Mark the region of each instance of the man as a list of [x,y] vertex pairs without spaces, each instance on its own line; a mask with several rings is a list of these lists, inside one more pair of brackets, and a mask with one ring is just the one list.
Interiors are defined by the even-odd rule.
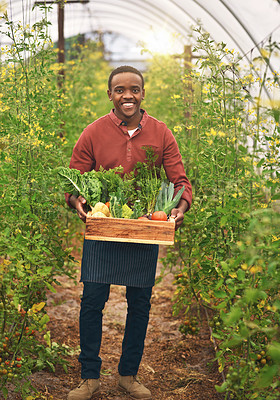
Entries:
[[[158,246],[145,244],[108,242],[84,240],[81,279],[84,285],[80,316],[80,338],[81,352],[79,357],[82,381],[78,387],[69,393],[68,400],[89,400],[100,391],[100,376],[101,360],[99,356],[102,332],[102,312],[109,295],[111,284],[126,285],[126,295],[128,306],[125,330],[120,361],[118,366],[119,376],[119,389],[129,393],[134,399],[151,399],[151,391],[137,380],[137,374],[143,353],[145,337],[149,319],[150,300],[154,283],[158,253]],[[163,165],[168,179],[174,183],[176,192],[183,186],[186,186],[178,206],[171,211],[171,216],[175,218],[176,230],[182,224],[185,212],[189,209],[192,199],[191,186],[186,176],[176,141],[171,132],[165,124],[148,115],[140,106],[145,94],[143,75],[136,69],[129,66],[121,66],[111,72],[108,82],[108,96],[115,106],[109,114],[105,115],[86,127],[75,146],[69,167],[78,169],[83,173],[92,169],[99,170],[100,166],[106,169],[122,166],[125,174],[132,171],[136,163],[145,161],[145,151],[142,146],[152,147],[157,155],[156,165]],[[66,195],[66,200],[70,207],[75,208],[80,219],[86,222],[85,198]]]

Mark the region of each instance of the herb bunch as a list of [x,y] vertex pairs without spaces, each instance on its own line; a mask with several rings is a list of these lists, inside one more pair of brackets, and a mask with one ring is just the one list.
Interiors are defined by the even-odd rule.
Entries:
[[136,192],[136,196],[140,201],[140,203],[145,210],[147,214],[151,214],[154,211],[159,191],[160,190],[162,181],[166,179],[164,171],[162,167],[156,166],[157,155],[155,154],[153,149],[149,147],[142,147],[146,152],[146,159],[144,163],[138,162],[135,167],[134,170],[135,179],[134,177],[134,185]]

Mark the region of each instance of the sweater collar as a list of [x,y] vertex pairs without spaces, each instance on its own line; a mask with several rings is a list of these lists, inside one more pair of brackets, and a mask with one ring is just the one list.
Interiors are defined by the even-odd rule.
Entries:
[[[118,126],[125,126],[128,124],[124,121],[123,121],[117,117],[114,113],[114,109],[112,109],[109,114],[109,116],[114,123]],[[139,129],[143,128],[146,123],[148,118],[148,114],[147,113],[144,109],[141,109],[141,111],[143,115],[141,120],[138,126]]]

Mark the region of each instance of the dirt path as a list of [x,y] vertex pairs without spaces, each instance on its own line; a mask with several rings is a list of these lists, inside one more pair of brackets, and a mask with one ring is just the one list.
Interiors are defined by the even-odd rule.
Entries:
[[[147,334],[145,350],[139,372],[140,379],[152,392],[154,400],[176,399],[201,400],[219,400],[223,398],[215,392],[214,385],[221,383],[221,377],[217,370],[216,363],[211,362],[214,356],[213,346],[209,338],[209,332],[206,320],[202,320],[202,324],[198,336],[182,336],[178,329],[182,321],[172,316],[171,299],[175,288],[172,284],[173,275],[168,274],[161,283],[155,286],[153,292],[149,327]],[[55,374],[43,371],[32,374],[33,385],[44,394],[44,399],[65,400],[68,392],[80,382],[80,366],[77,360],[79,352],[79,340],[78,323],[82,285],[78,281],[80,273],[77,273],[77,284],[66,277],[60,278],[61,286],[57,286],[57,293],[49,293],[48,298],[48,312],[50,319],[49,327],[53,341],[70,346],[74,350],[72,355],[68,357],[69,363],[67,375],[62,368],[58,367]],[[104,331],[101,352],[102,362],[102,389],[99,399],[104,400],[125,400],[131,398],[117,390],[117,365],[119,360],[126,313],[125,288],[118,286],[112,286],[109,300],[104,311],[103,326]],[[8,400],[14,400],[19,398],[8,395]],[[160,262],[158,266],[158,274],[161,268]]]

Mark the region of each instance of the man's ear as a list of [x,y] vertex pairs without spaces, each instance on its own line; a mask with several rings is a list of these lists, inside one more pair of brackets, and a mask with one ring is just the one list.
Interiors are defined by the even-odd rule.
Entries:
[[145,90],[143,87],[142,92],[142,100],[144,100],[145,96]]
[[108,97],[111,102],[112,100],[112,94],[110,90],[108,88],[107,93]]

